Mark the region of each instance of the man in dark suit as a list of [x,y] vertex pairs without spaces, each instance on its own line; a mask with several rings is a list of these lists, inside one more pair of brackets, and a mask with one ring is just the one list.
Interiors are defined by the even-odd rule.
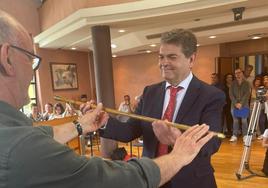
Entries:
[[[197,44],[196,36],[188,30],[178,29],[163,34],[161,38],[161,42],[159,54],[159,65],[161,72],[161,76],[166,80],[160,83],[145,87],[140,101],[135,111],[136,114],[161,119],[166,119],[173,122],[190,125],[191,126],[204,123],[210,126],[210,131],[221,131],[221,117],[223,105],[225,104],[225,96],[222,91],[201,81],[192,74],[191,70],[194,64],[196,56]],[[109,118],[106,128],[101,132],[101,136],[125,142],[128,142],[143,135],[143,141],[144,147],[143,152],[143,156],[154,158],[162,155],[170,150],[176,139],[181,134],[180,131],[174,128],[167,127],[164,121],[156,121],[153,124],[137,120],[131,119],[125,123],[121,123],[113,118]],[[218,151],[220,144],[220,140],[215,137],[206,144],[192,163],[186,166],[163,187],[169,187],[176,188],[180,187],[203,188],[212,188],[217,187],[213,173],[214,171],[210,163],[211,155]]]

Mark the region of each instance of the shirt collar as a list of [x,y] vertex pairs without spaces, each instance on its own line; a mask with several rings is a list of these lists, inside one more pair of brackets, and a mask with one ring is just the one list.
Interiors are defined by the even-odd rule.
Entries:
[[[177,85],[176,84],[175,88],[180,87],[184,88],[186,91],[193,77],[193,75],[191,71],[188,76],[182,81]],[[167,82],[166,83],[165,89],[166,89],[171,86],[171,84]]]

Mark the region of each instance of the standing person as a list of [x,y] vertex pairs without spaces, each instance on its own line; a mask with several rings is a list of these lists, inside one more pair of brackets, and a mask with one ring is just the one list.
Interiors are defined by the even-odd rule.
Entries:
[[264,132],[263,137],[262,146],[266,148],[267,148],[266,151],[265,157],[263,165],[263,169],[262,170],[265,175],[268,176],[268,130],[267,128]]
[[203,125],[190,128],[183,134],[178,137],[171,153],[154,160],[146,158],[140,159],[133,159],[128,162],[113,162],[94,157],[90,159],[78,155],[63,144],[80,135],[95,131],[103,125],[107,118],[101,110],[103,104],[98,104],[96,109],[91,111],[89,102],[81,106],[81,109],[84,114],[79,120],[52,127],[48,126],[32,127],[32,121],[21,112],[18,109],[29,102],[28,89],[33,75],[33,71],[37,70],[42,58],[33,53],[33,46],[28,33],[16,20],[0,10],[0,85],[1,89],[0,96],[0,187],[16,188],[27,188],[31,187],[38,188],[74,188],[98,188],[113,187],[144,188],[149,187],[155,188],[169,180],[170,178],[191,161],[198,153],[202,146],[214,135],[210,133],[204,136],[208,130],[208,126]]
[[45,106],[45,111],[42,115],[44,121],[45,121],[49,120],[53,113],[53,105],[50,103],[46,103]]
[[[192,70],[196,58],[197,42],[195,35],[190,31],[182,29],[176,29],[162,34],[159,55],[159,64],[161,75],[165,81],[145,87],[139,104],[135,111],[136,114],[147,116],[159,119],[166,119],[173,122],[191,125],[205,123],[209,125],[211,131],[221,131],[221,123],[222,109],[225,102],[225,97],[222,91],[201,81],[192,74]],[[151,123],[140,121],[141,120],[130,119],[125,123],[120,122],[110,116],[105,129],[101,131],[101,136],[125,142],[129,142],[143,135],[143,156],[154,158],[168,152],[169,148],[174,144],[175,139],[178,135],[177,129],[167,127],[163,121]],[[217,152],[220,146],[220,139],[214,138],[204,147],[192,163],[185,167],[167,184],[163,187],[170,187],[175,188],[179,187],[204,188],[215,188],[216,184],[214,176],[214,171],[210,161],[212,155]],[[180,160],[178,158],[172,160]]]
[[216,73],[212,73],[211,76],[211,85],[217,87],[219,89],[223,90],[223,86],[222,85],[220,82],[219,75]]
[[255,78],[255,76],[251,75],[251,74],[253,70],[253,66],[251,65],[246,65],[245,68],[244,73],[244,77],[247,82],[248,80],[248,84],[249,82],[251,89],[253,86],[253,81]]
[[[122,112],[131,113],[133,112],[130,101],[130,96],[128,95],[124,95],[124,101],[120,103],[118,110]],[[125,122],[129,119],[127,116],[126,116],[125,116],[120,115],[116,117],[120,120],[118,121]]]
[[224,83],[223,90],[225,94],[226,99],[226,103],[223,110],[224,122],[223,133],[225,130],[225,125],[227,129],[227,133],[226,133],[230,138],[232,135],[233,126],[232,128],[233,123],[233,120],[231,112],[231,100],[229,95],[229,91],[232,83],[234,79],[233,80],[233,75],[231,73],[227,73],[224,77]]
[[[267,114],[268,112],[266,110],[268,109],[263,106],[265,105],[263,105],[261,110],[259,120],[260,136],[259,135],[258,139],[263,139],[263,134],[266,128],[267,129],[268,127]],[[267,92],[268,92],[268,75],[266,74],[264,75],[263,76],[263,84],[262,84]],[[268,98],[267,100],[266,98],[266,104],[267,102]]]
[[[231,111],[233,118],[233,135],[229,141],[233,142],[237,141],[238,137],[239,122],[239,118],[235,116],[234,112],[234,108],[235,109],[249,108],[249,100],[251,88],[250,90],[250,84],[244,78],[243,71],[239,68],[238,67],[235,71],[235,80],[232,84],[229,91],[230,98],[232,103],[231,104]],[[242,119],[241,117],[242,127],[243,140],[245,143],[246,138],[247,128],[248,128],[247,117],[243,117]]]
[[[253,83],[250,96],[250,106],[249,104],[250,110],[251,115],[254,107],[254,103],[256,102],[257,96],[257,92],[258,88],[262,85],[262,81],[261,78],[257,77],[253,80]],[[257,121],[256,131],[256,132],[258,136],[259,134],[258,139],[262,139],[262,135],[263,133],[264,132],[260,131],[261,124],[260,126],[261,120],[261,116],[260,114],[259,121],[258,123]],[[263,111],[262,109],[261,112]],[[255,134],[254,136],[256,136]]]

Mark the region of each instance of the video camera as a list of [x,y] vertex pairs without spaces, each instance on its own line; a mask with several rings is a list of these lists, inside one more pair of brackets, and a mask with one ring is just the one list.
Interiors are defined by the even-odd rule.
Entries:
[[266,96],[267,90],[264,86],[260,86],[257,90],[256,93],[257,99],[263,102],[267,101],[266,100]]

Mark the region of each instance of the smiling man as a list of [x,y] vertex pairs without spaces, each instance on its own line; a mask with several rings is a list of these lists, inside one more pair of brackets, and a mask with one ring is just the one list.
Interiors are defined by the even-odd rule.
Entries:
[[[225,96],[223,92],[218,89],[203,82],[193,75],[192,70],[195,62],[197,47],[196,48],[197,41],[195,36],[192,32],[182,29],[177,29],[164,33],[161,38],[161,43],[159,53],[159,64],[161,75],[165,81],[145,87],[141,99],[134,113],[151,117],[189,125],[191,126],[204,123],[208,125],[212,131],[221,131],[221,117],[223,105],[225,104]],[[157,121],[152,124],[138,120],[130,119],[125,123],[118,122],[115,118],[110,117],[107,123],[106,129],[101,133],[103,137],[110,138],[121,141],[128,142],[143,135],[143,156],[154,158],[165,154],[169,152],[180,132],[174,128],[170,128],[165,125],[164,121]],[[170,187],[175,188],[180,187],[203,188],[213,188],[217,187],[213,173],[214,171],[210,163],[211,155],[218,151],[220,144],[220,140],[214,138],[205,145],[193,162],[186,166],[169,182],[161,187]]]

